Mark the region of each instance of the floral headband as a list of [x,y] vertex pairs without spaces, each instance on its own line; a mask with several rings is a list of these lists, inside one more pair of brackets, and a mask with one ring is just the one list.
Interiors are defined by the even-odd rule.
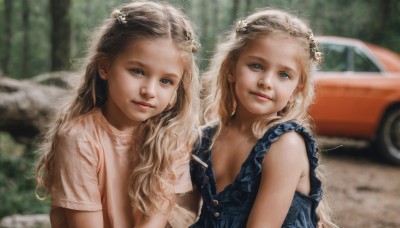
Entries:
[[[310,55],[313,60],[314,61],[319,63],[319,65],[322,61],[322,53],[318,51],[318,43],[315,39],[312,33],[308,33],[307,38],[309,42]],[[236,34],[239,34],[243,32],[247,31],[248,25],[247,21],[245,20],[239,20],[236,26]]]
[[[201,45],[201,44],[197,42],[193,39],[192,34],[189,30],[185,34],[187,41],[190,41],[190,47],[192,52],[195,53],[200,49]],[[124,13],[117,9],[115,9],[111,14],[113,18],[117,19],[117,21],[121,24],[126,24],[127,22],[126,17],[127,17],[126,13]]]

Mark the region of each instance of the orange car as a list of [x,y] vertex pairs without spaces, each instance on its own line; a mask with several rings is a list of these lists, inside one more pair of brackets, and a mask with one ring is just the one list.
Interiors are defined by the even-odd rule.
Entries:
[[324,62],[315,74],[316,94],[316,99],[309,112],[315,121],[317,134],[322,135],[367,139],[377,144],[380,153],[391,162],[400,165],[400,55],[381,47],[354,39],[338,37],[317,37],[324,56]]

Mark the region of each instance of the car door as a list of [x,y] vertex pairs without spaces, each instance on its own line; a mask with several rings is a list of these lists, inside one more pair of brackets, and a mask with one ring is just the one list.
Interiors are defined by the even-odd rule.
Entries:
[[316,129],[319,134],[335,136],[346,136],[366,138],[370,137],[374,132],[377,120],[379,119],[380,111],[378,107],[381,102],[379,97],[380,89],[379,84],[382,77],[382,71],[366,52],[359,47],[350,45],[333,43],[320,43],[324,56],[324,62],[315,76],[316,82],[316,98],[315,103],[311,109],[311,114],[316,123]]

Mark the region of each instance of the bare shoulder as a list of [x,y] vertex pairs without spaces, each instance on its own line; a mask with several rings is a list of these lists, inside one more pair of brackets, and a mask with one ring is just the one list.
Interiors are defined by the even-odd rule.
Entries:
[[273,158],[274,161],[280,160],[284,163],[289,164],[298,164],[300,160],[308,159],[307,158],[306,148],[304,139],[298,132],[291,131],[281,135],[278,140],[272,143],[268,153],[267,153],[265,161],[268,161],[268,158]]
[[271,145],[271,147],[275,145],[276,146],[278,146],[290,149],[291,148],[295,148],[304,147],[305,149],[305,142],[303,137],[298,133],[294,131],[290,131],[281,135],[278,140]]

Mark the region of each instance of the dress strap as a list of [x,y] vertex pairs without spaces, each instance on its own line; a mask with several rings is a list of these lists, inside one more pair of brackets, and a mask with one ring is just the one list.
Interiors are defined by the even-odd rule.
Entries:
[[[216,130],[217,126],[207,126],[202,129],[202,134],[197,140],[194,146],[192,153],[193,154],[198,157],[201,158],[204,156],[203,152],[210,152],[210,148],[212,141],[214,135]],[[205,161],[202,159],[201,159],[201,160]]]
[[213,136],[215,135],[216,126],[207,126],[202,129],[202,135],[198,137],[198,138],[194,146],[192,152],[193,158],[190,164],[190,170],[192,181],[196,182],[199,181],[198,185],[203,186],[208,183],[208,176],[204,175],[206,171],[210,169],[211,157],[211,152],[210,148]]

